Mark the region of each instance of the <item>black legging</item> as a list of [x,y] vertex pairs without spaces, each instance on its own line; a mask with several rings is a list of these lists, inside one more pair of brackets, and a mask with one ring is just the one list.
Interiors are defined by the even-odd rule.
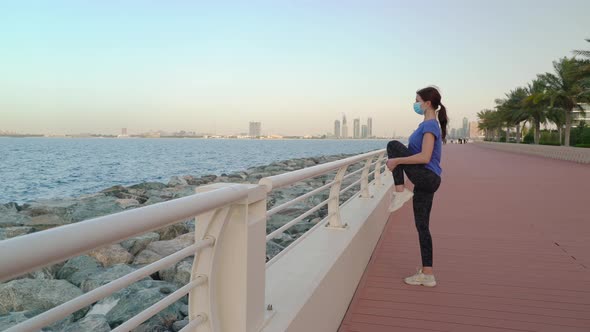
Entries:
[[[422,263],[423,267],[432,267],[433,261],[433,253],[432,240],[429,228],[429,220],[434,194],[440,186],[441,178],[434,172],[426,168],[424,164],[415,164],[411,165],[398,165],[393,171],[393,176],[395,185],[404,185],[404,171],[414,186],[413,207],[416,227],[419,235]],[[400,142],[395,140],[388,143],[387,148],[388,158],[408,157],[412,155],[406,146]]]

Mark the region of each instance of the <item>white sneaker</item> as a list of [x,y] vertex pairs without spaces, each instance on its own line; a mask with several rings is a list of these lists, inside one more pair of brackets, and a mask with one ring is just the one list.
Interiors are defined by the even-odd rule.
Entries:
[[404,191],[400,192],[396,192],[395,189],[392,193],[392,198],[388,211],[392,212],[402,207],[404,203],[411,199],[413,196],[413,192],[404,187]]
[[417,273],[413,276],[407,277],[404,280],[405,283],[411,285],[423,285],[427,287],[433,287],[437,285],[434,275],[430,275],[422,273],[422,269],[419,269]]

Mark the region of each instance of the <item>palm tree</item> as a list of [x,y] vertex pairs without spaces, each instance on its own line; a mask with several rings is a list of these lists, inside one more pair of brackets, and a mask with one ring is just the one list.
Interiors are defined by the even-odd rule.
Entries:
[[572,117],[572,112],[574,108],[582,108],[578,103],[590,100],[590,89],[585,87],[585,83],[588,79],[588,75],[583,68],[589,65],[589,61],[581,61],[574,58],[565,58],[553,62],[555,73],[546,73],[538,76],[540,80],[545,81],[546,89],[545,94],[550,100],[550,107],[557,107],[565,110],[565,145],[570,146],[570,136]]
[[540,138],[540,127],[541,123],[546,123],[547,119],[548,106],[549,106],[547,95],[547,86],[545,81],[539,78],[530,83],[529,83],[526,89],[527,96],[523,101],[524,110],[528,117],[532,121],[535,132],[534,133],[534,144],[539,144]]
[[[574,55],[577,55],[590,59],[590,50],[575,50],[573,51]],[[586,41],[590,43],[590,39],[585,39]]]
[[497,109],[502,115],[501,117],[505,120],[507,128],[507,140],[512,126],[516,127],[516,137],[517,143],[520,143],[521,137],[521,125],[528,119],[528,115],[523,108],[523,100],[527,97],[527,93],[525,89],[521,87],[519,87],[505,94],[506,98],[504,99],[496,99]]
[[547,115],[547,119],[552,122],[557,126],[559,135],[559,144],[562,145],[563,143],[562,135],[563,133],[563,128],[565,124],[565,110],[557,107],[549,107]]
[[477,112],[477,115],[480,120],[478,125],[479,129],[484,131],[486,140],[495,140],[496,136],[495,133],[499,126],[499,122],[497,120],[496,111],[487,109]]
[[477,111],[477,116],[479,119],[479,124],[477,125],[479,129],[484,131],[486,140],[487,141],[491,140],[490,139],[491,134],[494,129],[493,130],[492,116],[493,110],[489,110],[485,109],[487,110],[482,110],[478,112]]

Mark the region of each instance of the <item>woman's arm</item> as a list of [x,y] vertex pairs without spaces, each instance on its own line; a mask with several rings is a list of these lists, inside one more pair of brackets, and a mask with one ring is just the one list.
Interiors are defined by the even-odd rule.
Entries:
[[430,162],[432,154],[434,148],[435,138],[434,134],[428,132],[423,135],[422,150],[420,153],[407,157],[396,158],[388,159],[387,163],[387,167],[392,171],[397,165],[404,164],[426,164]]

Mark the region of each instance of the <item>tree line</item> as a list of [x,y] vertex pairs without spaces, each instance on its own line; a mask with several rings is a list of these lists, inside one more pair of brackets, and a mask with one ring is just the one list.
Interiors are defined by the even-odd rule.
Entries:
[[[504,97],[495,100],[495,109],[484,109],[477,113],[479,120],[479,129],[485,132],[485,140],[498,141],[504,138],[508,143],[512,131],[515,131],[516,143],[521,143],[523,136],[523,130],[528,122],[531,127],[534,144],[539,144],[541,137],[541,124],[553,123],[557,128],[559,145],[570,146],[570,137],[577,137],[583,134],[577,132],[572,136],[572,114],[577,108],[584,114],[583,104],[590,102],[590,50],[573,50],[574,56],[562,58],[553,62],[554,71],[541,74],[525,86],[515,88],[506,93]],[[578,126],[577,131],[590,130],[582,123]],[[576,143],[590,143],[590,142],[581,142]],[[590,39],[585,40],[590,43]]]

